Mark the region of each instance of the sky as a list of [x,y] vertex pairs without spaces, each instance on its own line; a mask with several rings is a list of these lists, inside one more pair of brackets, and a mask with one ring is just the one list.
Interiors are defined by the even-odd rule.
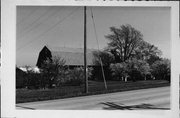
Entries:
[[[27,65],[31,66],[35,66],[38,58],[38,54],[45,45],[56,47],[62,47],[83,48],[84,26],[84,22],[83,7],[73,6],[38,6],[17,6],[16,23],[16,64],[18,67]],[[171,50],[170,43],[171,43],[170,36],[170,8],[160,7],[162,8],[154,7],[87,7],[87,48],[92,49],[97,49],[98,45],[96,41],[92,18],[91,17],[91,8],[93,13],[99,44],[100,49],[106,48],[108,41],[105,36],[111,33],[109,28],[113,26],[118,28],[122,25],[129,24],[136,29],[140,31],[143,35],[143,39],[148,42],[158,47],[162,52],[162,57],[169,58],[170,60],[170,54]]]

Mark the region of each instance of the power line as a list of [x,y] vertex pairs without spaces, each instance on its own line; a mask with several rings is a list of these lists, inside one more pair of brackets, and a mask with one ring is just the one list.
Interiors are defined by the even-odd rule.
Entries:
[[37,9],[34,9],[28,14],[27,15],[24,19],[23,17],[19,22],[18,21],[16,25],[20,25],[19,24],[24,22],[25,21],[38,10],[39,7],[35,8]]
[[76,9],[71,12],[61,20],[56,23],[53,25],[48,29],[42,33],[33,40],[32,40],[25,44],[21,47],[16,50],[19,50],[23,48],[31,43],[35,41],[40,40],[40,37],[47,33],[48,32],[59,24],[61,24],[61,23],[65,21],[63,20],[65,20],[70,16],[74,14],[79,8],[78,6]]
[[[51,11],[49,10],[53,8],[51,7],[48,9],[41,15],[31,23],[26,27],[25,28],[23,31],[25,31],[21,33],[25,35],[22,35],[18,38],[22,38],[27,35],[25,34],[28,32],[30,32],[41,24],[41,23],[34,25],[37,21],[38,23],[38,19],[39,20],[46,15],[47,15],[47,13]],[[47,19],[49,18],[51,17],[47,17]],[[54,14],[53,13],[53,15],[54,15]],[[34,27],[33,28],[33,26],[34,26]],[[26,29],[27,29],[27,30],[26,31]],[[29,29],[29,30],[28,31],[28,29]]]
[[[91,12],[91,16],[93,21],[93,26],[96,40],[98,47],[98,51],[100,51],[99,44],[98,37],[97,33],[96,28],[94,17],[92,9],[92,7],[90,8]],[[104,70],[101,58],[98,52],[98,56],[100,60],[101,68],[104,81],[105,87],[106,90],[107,88],[107,86],[105,77]]]

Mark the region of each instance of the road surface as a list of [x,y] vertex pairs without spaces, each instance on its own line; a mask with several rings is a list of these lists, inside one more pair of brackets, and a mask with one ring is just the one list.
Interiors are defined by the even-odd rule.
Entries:
[[86,96],[78,97],[62,99],[44,101],[36,102],[25,103],[17,104],[16,107],[18,109],[24,109],[35,110],[37,109],[46,110],[44,109],[51,110],[96,110],[94,109],[101,110],[143,110],[147,109],[152,110],[152,109],[169,110],[170,108],[170,87],[158,87],[160,88],[155,88],[136,90],[130,91],[120,92],[105,94]]

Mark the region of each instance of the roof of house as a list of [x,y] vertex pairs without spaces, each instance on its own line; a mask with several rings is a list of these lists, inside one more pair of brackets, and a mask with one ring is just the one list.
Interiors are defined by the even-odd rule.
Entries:
[[[55,56],[63,58],[66,62],[65,64],[68,65],[84,65],[84,49],[82,48],[71,48],[57,47],[47,46],[47,47],[51,52],[52,56]],[[93,65],[93,51],[98,51],[94,49],[87,49],[87,65]]]

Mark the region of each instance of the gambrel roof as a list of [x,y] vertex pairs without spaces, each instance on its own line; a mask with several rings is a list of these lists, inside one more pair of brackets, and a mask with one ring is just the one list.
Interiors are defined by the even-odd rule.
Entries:
[[[58,57],[62,58],[66,61],[65,65],[81,66],[84,65],[84,49],[82,48],[74,48],[56,47],[48,46],[44,46],[44,47],[39,54],[39,58],[38,59],[37,66],[39,62],[40,64],[41,59],[39,59],[40,57],[44,57],[44,59],[49,55],[51,57],[55,56]],[[87,49],[87,65],[93,65],[93,51],[98,51],[94,49]],[[47,54],[50,52],[52,54]]]

